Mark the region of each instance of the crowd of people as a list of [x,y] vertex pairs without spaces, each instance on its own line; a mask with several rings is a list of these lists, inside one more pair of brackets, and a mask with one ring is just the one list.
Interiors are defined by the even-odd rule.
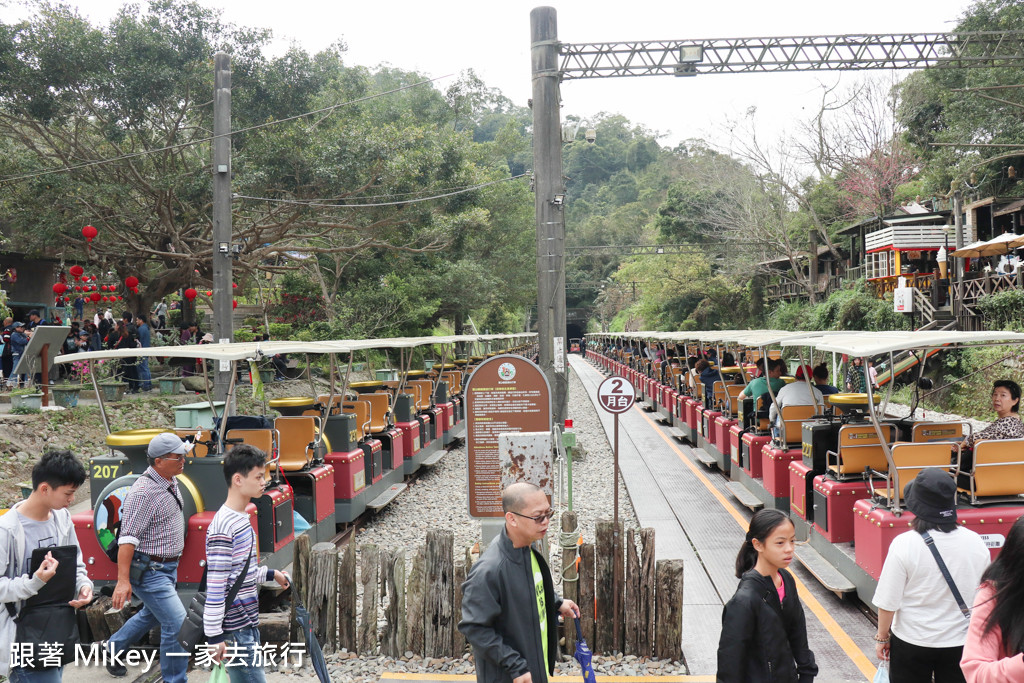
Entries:
[[[126,348],[148,348],[157,343],[186,344],[209,343],[213,341],[212,335],[201,332],[196,322],[182,324],[175,334],[166,329],[169,306],[162,300],[155,304],[151,315],[126,311],[117,319],[112,310],[99,311],[86,321],[76,299],[73,306],[74,313],[67,336],[61,348],[63,354]],[[14,378],[13,372],[32,336],[34,329],[42,324],[64,325],[59,318],[45,322],[37,309],[29,310],[26,323],[7,316],[0,329],[0,343],[2,350],[0,369],[0,388],[21,388],[29,385],[33,380],[23,374]],[[116,375],[129,384],[128,393],[150,392],[154,390],[149,358],[138,358],[119,361]],[[182,376],[189,376],[196,373],[195,360],[186,360],[182,368]],[[72,372],[70,367],[64,366],[54,371],[66,374]],[[37,372],[34,381],[40,384],[41,378]],[[51,376],[51,381],[58,380],[60,376]]]

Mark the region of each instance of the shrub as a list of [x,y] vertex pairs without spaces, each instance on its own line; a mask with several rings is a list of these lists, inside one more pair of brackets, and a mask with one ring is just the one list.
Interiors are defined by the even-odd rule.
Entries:
[[240,329],[234,331],[234,341],[242,343],[250,342],[254,341],[255,335],[251,329]]
[[292,326],[287,323],[272,323],[269,324],[269,333],[272,340],[287,340],[291,338],[292,334]]
[[993,294],[980,298],[977,302],[977,306],[984,316],[985,320],[985,327],[990,330],[1011,330],[1024,331],[1024,290],[1014,289]]

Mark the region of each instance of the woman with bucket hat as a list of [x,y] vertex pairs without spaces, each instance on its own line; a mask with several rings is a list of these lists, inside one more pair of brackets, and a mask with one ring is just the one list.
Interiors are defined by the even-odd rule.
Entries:
[[891,683],[931,682],[940,683],[965,681],[960,662],[969,624],[970,610],[980,579],[990,560],[989,552],[980,536],[967,528],[957,525],[955,480],[947,470],[927,467],[903,489],[905,505],[915,516],[911,530],[897,536],[890,547],[875,591],[874,602],[878,609],[878,627],[875,639],[878,658],[889,661]]

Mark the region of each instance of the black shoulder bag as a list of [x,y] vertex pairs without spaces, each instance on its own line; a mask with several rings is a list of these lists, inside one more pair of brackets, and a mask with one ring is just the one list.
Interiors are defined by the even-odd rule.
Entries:
[[[207,567],[204,571],[197,593],[193,597],[187,609],[185,618],[177,635],[177,640],[180,646],[187,652],[192,653],[198,644],[205,641],[204,620],[204,614],[207,596]],[[224,611],[225,615],[233,603],[248,573],[254,547],[252,545],[241,573],[232,586],[225,599]]]
[[929,532],[923,532],[921,535],[928,548],[935,559],[942,574],[953,596],[965,618],[970,619],[971,615],[971,609],[967,606],[954,581],[936,546],[934,541]]
[[[74,591],[77,574],[77,546],[72,545],[38,549],[33,552],[31,563],[32,573],[36,571],[46,553],[51,553],[58,563],[57,573],[34,595],[24,601],[20,611],[15,610],[14,603],[8,602],[5,606],[16,625],[14,643],[33,644],[33,662],[21,665],[23,668],[35,670],[54,668],[72,663],[75,658],[75,647],[81,642],[75,608],[67,603],[74,598]],[[45,643],[62,645],[61,653],[45,660],[41,646]]]

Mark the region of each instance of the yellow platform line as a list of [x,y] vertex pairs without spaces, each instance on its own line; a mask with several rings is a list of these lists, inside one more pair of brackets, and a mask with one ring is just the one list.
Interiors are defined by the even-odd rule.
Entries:
[[[600,679],[601,683],[714,683],[716,677],[707,675],[699,676],[677,675],[653,676],[621,676],[601,674]],[[394,672],[387,672],[381,675],[380,681],[397,680],[430,681],[475,681],[476,677],[472,674],[438,674]],[[573,681],[577,683],[581,680],[580,674],[550,676],[548,681]]]
[[[868,681],[873,680],[877,667],[864,654],[852,639],[833,618],[795,573],[791,572],[804,604],[812,611],[829,633]],[[738,523],[745,533],[749,525],[746,519],[714,485],[704,472],[673,442],[671,437],[663,432],[639,407],[634,406],[639,415],[646,420],[698,479]]]

